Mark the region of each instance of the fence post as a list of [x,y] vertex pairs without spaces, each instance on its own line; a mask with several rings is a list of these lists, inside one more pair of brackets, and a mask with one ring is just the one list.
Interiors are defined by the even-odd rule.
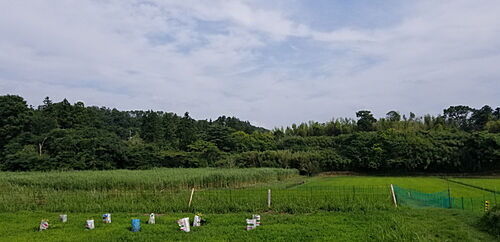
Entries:
[[232,191],[232,189],[229,189],[229,196],[230,200],[229,198],[231,204],[233,204]]
[[271,189],[268,189],[267,200],[268,208],[271,208]]
[[397,207],[397,201],[394,191],[393,184],[390,185],[391,191],[391,192],[393,200],[395,207]]
[[449,208],[452,208],[452,204],[451,191],[449,187],[448,188],[448,192],[449,204]]
[[190,200],[189,198],[188,208],[190,208],[192,203],[192,200],[195,188],[193,187],[191,191]]
[[464,199],[462,196],[461,200],[462,204],[462,210],[464,210]]

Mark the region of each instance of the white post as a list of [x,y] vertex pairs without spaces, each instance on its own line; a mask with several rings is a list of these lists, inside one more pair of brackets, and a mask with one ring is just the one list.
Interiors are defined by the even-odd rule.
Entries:
[[395,207],[397,207],[397,202],[394,190],[393,184],[390,185],[391,191],[391,192],[393,200]]
[[192,188],[192,189],[189,201],[188,206],[190,208],[192,201],[193,196],[195,188]]
[[268,193],[267,197],[268,207],[271,208],[271,189],[268,189]]

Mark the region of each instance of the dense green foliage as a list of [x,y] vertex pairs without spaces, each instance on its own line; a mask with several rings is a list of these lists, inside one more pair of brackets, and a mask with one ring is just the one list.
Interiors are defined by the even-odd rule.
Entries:
[[498,206],[494,206],[491,210],[485,213],[481,219],[480,224],[484,229],[498,236],[500,236],[500,207]]
[[36,108],[28,106],[22,97],[11,95],[0,96],[0,170],[13,171],[136,169],[145,169],[155,167],[274,167],[299,169],[302,174],[311,174],[322,171],[343,170],[378,171],[410,171],[463,172],[486,171],[500,168],[500,108],[493,109],[487,105],[477,110],[466,106],[451,106],[443,111],[443,115],[418,117],[412,113],[407,117],[395,111],[388,112],[386,117],[377,120],[367,109],[356,112],[357,119],[336,119],[327,123],[310,122],[270,131],[257,127],[233,117],[222,116],[215,120],[195,120],[186,113],[182,116],[171,113],[151,111],[121,111],[101,107],[86,107],[81,101],[71,105],[67,100],[54,104],[48,97]]

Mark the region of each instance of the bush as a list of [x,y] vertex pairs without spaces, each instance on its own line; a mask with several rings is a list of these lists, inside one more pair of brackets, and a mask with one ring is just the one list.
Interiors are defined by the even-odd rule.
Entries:
[[485,214],[483,216],[480,221],[480,226],[489,232],[498,236],[500,236],[500,207],[496,206],[489,211]]

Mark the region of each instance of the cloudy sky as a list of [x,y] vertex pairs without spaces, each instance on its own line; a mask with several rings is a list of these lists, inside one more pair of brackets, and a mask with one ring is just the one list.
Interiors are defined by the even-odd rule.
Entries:
[[353,117],[356,110],[369,109],[379,117],[391,109],[406,113],[413,111],[419,115],[441,113],[446,106],[461,104],[479,107],[485,104],[497,106],[500,100],[500,0],[405,1],[395,0],[289,0],[277,1],[259,0],[205,1],[175,0],[0,0],[0,94],[18,94],[26,98],[30,104],[39,105],[46,95],[57,102],[66,97],[72,102],[83,101],[88,105],[115,107],[123,110],[150,109],[183,113],[187,111],[197,119],[215,118],[220,115],[234,116],[268,128],[309,120],[326,121],[336,117]]

